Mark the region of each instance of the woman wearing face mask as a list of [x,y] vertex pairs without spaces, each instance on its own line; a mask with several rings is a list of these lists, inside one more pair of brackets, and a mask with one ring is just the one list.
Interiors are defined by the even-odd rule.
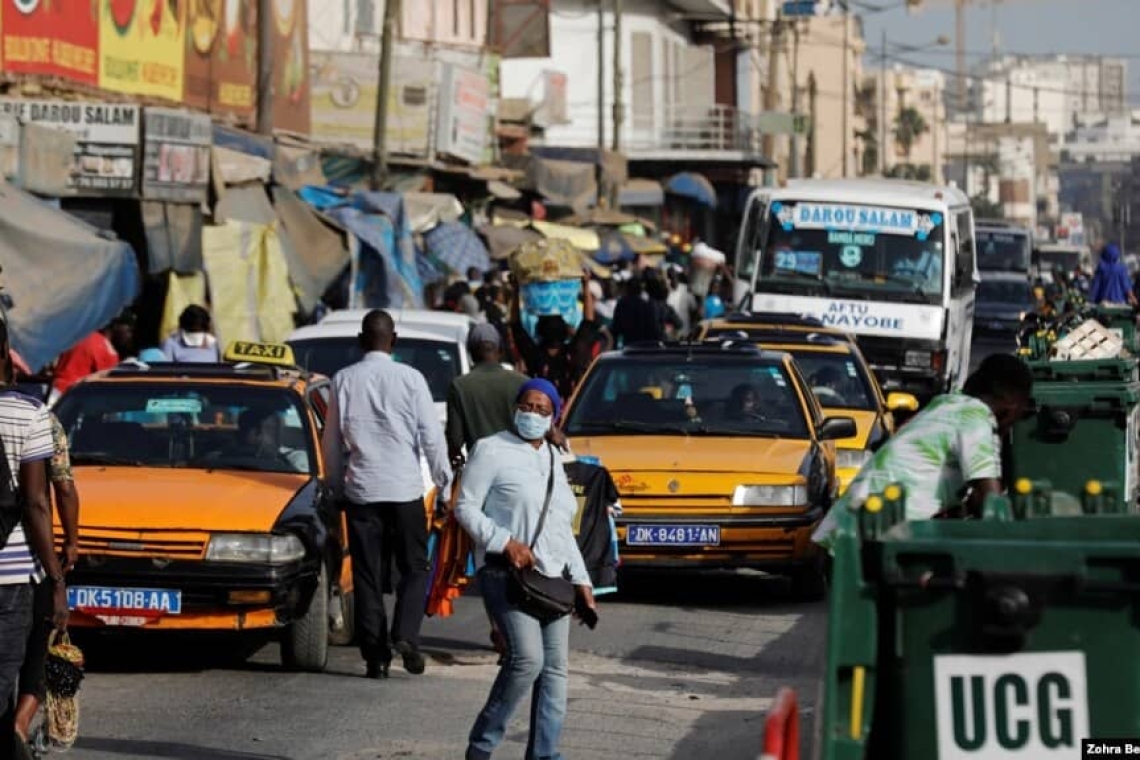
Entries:
[[[506,640],[506,654],[489,696],[470,733],[466,760],[488,760],[503,738],[509,721],[520,702],[533,690],[533,709],[526,758],[558,759],[558,744],[567,709],[569,616],[542,620],[520,609],[509,592],[511,569],[533,568],[548,578],[568,578],[574,585],[583,619],[597,617],[589,575],[573,532],[572,521],[578,507],[558,455],[544,439],[562,409],[557,389],[543,378],[525,382],[517,398],[513,429],[478,441],[465,467],[455,516],[477,545],[486,550],[485,563],[478,575],[485,606]],[[538,528],[550,488],[547,517]]]
[[164,341],[161,348],[169,361],[177,363],[217,363],[222,360],[217,340],[211,333],[211,318],[209,313],[204,307],[194,304],[185,308],[179,319],[179,330]]

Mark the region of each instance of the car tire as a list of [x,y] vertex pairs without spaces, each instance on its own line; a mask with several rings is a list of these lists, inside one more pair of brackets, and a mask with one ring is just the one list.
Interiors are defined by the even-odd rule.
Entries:
[[341,607],[341,613],[344,624],[340,630],[331,629],[332,620],[330,616],[329,644],[333,646],[351,646],[355,640],[355,613],[354,594],[339,592],[334,597],[336,601],[331,603],[339,603]]
[[798,601],[805,602],[815,602],[823,600],[826,596],[828,585],[828,573],[825,557],[821,552],[821,556],[795,568],[790,575],[792,597]]
[[327,664],[329,643],[329,624],[328,619],[329,597],[329,588],[327,570],[322,563],[315,589],[307,611],[303,616],[293,621],[286,629],[281,644],[281,656],[283,665],[288,669],[307,672],[323,672]]

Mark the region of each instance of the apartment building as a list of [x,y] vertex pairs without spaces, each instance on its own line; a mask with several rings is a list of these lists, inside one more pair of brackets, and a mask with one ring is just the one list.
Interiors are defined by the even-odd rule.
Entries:
[[[945,75],[938,70],[916,69],[897,65],[884,70],[868,72],[862,83],[868,128],[865,141],[868,146],[863,167],[866,173],[917,178],[941,183],[944,179],[944,166],[948,140],[945,102],[947,85]],[[885,145],[885,152],[880,156],[878,149],[879,144]]]

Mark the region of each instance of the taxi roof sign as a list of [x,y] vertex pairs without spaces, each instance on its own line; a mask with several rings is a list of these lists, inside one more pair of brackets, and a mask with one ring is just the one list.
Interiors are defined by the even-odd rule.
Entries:
[[285,344],[278,344],[241,341],[234,341],[228,345],[223,357],[226,362],[239,363],[249,363],[291,368],[296,366],[294,354],[291,347]]

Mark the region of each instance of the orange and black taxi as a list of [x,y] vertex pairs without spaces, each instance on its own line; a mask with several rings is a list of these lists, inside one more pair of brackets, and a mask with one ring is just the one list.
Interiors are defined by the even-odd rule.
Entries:
[[846,416],[855,420],[858,432],[853,437],[837,441],[837,471],[842,492],[896,428],[896,416],[916,412],[920,405],[912,394],[893,392],[886,396],[852,335],[826,326],[814,318],[788,314],[733,314],[726,318],[706,321],[699,327],[700,337],[746,339],[763,348],[792,355],[822,407],[830,414]]
[[290,668],[318,671],[325,667],[329,643],[349,643],[353,627],[351,578],[343,520],[323,479],[319,440],[330,391],[328,380],[294,368],[291,348],[275,344],[234,343],[220,364],[126,364],[84,379],[61,397],[54,410],[69,436],[75,481],[82,496],[78,563],[69,577],[70,626],[115,631],[257,631],[280,638],[282,662]]
[[599,356],[582,381],[567,410],[564,429],[576,454],[596,457],[611,471],[621,496],[623,512],[618,525],[624,567],[660,567],[753,568],[791,575],[796,596],[818,599],[824,592],[823,556],[809,537],[838,494],[834,441],[855,435],[855,422],[847,416],[827,418],[790,355],[762,350],[747,341],[709,341],[634,346]]

